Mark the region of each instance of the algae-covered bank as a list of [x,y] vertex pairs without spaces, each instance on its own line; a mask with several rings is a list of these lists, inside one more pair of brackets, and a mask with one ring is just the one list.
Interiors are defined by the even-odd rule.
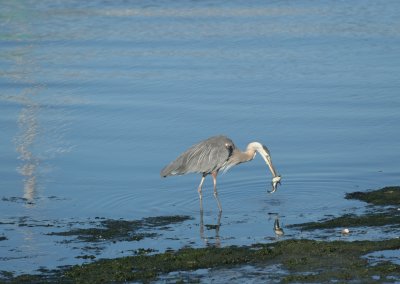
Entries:
[[346,195],[346,199],[357,199],[375,205],[400,205],[400,187],[396,186],[392,186],[390,187],[385,187],[381,189],[367,192],[357,192],[349,193]]
[[[12,283],[52,282],[71,283],[108,283],[133,281],[144,282],[152,282],[162,275],[174,271],[191,271],[202,269],[234,268],[246,265],[253,265],[266,268],[272,265],[279,265],[284,272],[279,279],[272,280],[282,282],[301,282],[356,281],[361,283],[376,282],[393,282],[400,280],[400,265],[387,262],[382,262],[371,266],[363,256],[374,251],[400,249],[400,239],[393,239],[384,241],[361,241],[349,242],[343,241],[325,242],[309,240],[289,240],[268,244],[259,244],[243,247],[209,248],[202,248],[198,249],[186,248],[173,252],[169,252],[153,255],[143,255],[126,257],[115,259],[106,259],[79,266],[75,266],[62,270],[37,276],[29,275],[24,275],[14,278],[3,279]],[[201,281],[201,276],[188,278],[182,278],[177,275],[173,282]]]
[[[186,247],[179,250],[166,252],[150,255],[145,253],[113,259],[102,259],[86,264],[66,267],[53,271],[44,271],[39,275],[21,275],[14,277],[11,273],[3,271],[0,275],[4,283],[98,283],[149,282],[179,282],[183,283],[209,281],[207,274],[222,269],[237,270],[243,267],[255,267],[256,274],[248,275],[249,279],[253,277],[265,282],[300,283],[324,283],[328,282],[353,283],[394,283],[400,281],[400,263],[391,262],[384,258],[373,263],[369,261],[367,255],[374,252],[400,250],[400,237],[381,240],[345,241],[346,240],[324,241],[301,239],[287,239],[265,244],[254,244],[250,246],[243,246],[192,248]],[[346,198],[355,198],[369,202],[377,210],[370,209],[363,215],[342,216],[325,221],[292,225],[293,230],[310,230],[345,226],[400,226],[399,215],[396,198],[400,192],[400,187],[391,187],[374,191],[347,194]],[[240,279],[232,279],[228,281],[240,282]],[[271,273],[271,268],[275,269],[278,273]],[[146,225],[149,220],[143,221]],[[74,234],[80,233],[74,230]]]

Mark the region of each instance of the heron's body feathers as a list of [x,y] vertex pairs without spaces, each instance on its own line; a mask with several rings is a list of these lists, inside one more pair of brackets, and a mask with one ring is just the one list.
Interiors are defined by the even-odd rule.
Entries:
[[214,136],[191,147],[179,156],[176,160],[172,162],[161,171],[161,176],[165,177],[172,175],[181,175],[189,173],[197,173],[208,174],[227,167],[227,163],[233,152],[236,148],[232,140],[225,136]]

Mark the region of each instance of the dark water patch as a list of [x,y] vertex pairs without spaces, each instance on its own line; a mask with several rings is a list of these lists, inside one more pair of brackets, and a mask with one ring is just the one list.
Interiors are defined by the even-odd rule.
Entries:
[[396,186],[390,187],[385,187],[381,189],[365,192],[359,192],[359,191],[346,194],[346,199],[355,199],[359,200],[375,205],[400,205],[400,187]]
[[14,276],[12,272],[4,271],[0,271],[1,278],[5,279],[9,279],[13,277]]
[[96,258],[96,256],[92,255],[83,255],[79,256],[76,256],[76,258],[85,259],[85,260],[89,259],[92,260]]
[[156,251],[156,250],[150,248],[146,249],[144,248],[140,248],[138,249],[130,251],[135,255],[147,255],[153,253],[157,252]]
[[[60,270],[56,273],[36,275],[22,275],[14,278],[2,276],[11,282],[22,282],[48,280],[57,275],[57,281],[77,283],[108,283],[132,281],[147,282],[153,281],[162,275],[176,271],[194,271],[202,269],[237,268],[248,265],[255,265],[269,267],[277,264],[289,273],[280,276],[279,282],[314,282],[345,281],[370,282],[378,277],[384,282],[392,282],[400,280],[400,265],[386,262],[370,265],[363,256],[374,251],[391,250],[400,249],[400,238],[382,241],[357,241],[353,242],[339,241],[328,242],[309,240],[286,240],[274,243],[240,247],[234,246],[222,248],[209,247],[205,248],[184,248],[177,251],[173,251],[152,255],[141,255],[131,256],[114,259],[102,259],[89,264],[77,265]],[[201,281],[202,276],[198,274],[197,279],[190,280]]]
[[3,235],[1,236],[0,237],[0,241],[4,241],[9,239],[5,236]]
[[21,197],[12,196],[8,197],[3,197],[2,196],[1,201],[6,202],[16,203],[20,204],[33,205],[37,204],[37,203],[45,200],[58,201],[63,201],[67,199],[63,198],[62,198],[55,196],[41,197],[29,198]]
[[1,201],[7,202],[20,203],[32,205],[35,204],[33,201],[27,198],[21,197],[2,197]]
[[216,224],[206,224],[204,225],[207,230],[216,230],[220,228],[220,225]]
[[60,227],[60,225],[57,226],[57,224],[51,221],[47,220],[34,220],[27,216],[22,216],[24,217],[19,217],[17,218],[18,222],[17,223],[19,227],[56,227],[54,226]]
[[91,242],[99,242],[110,241],[114,242],[125,241],[138,241],[150,237],[155,237],[159,235],[158,233],[150,232],[145,232],[144,230],[158,229],[159,230],[166,230],[170,229],[170,225],[177,224],[192,218],[188,216],[177,215],[175,216],[169,216],[151,217],[138,220],[123,220],[107,219],[96,222],[89,222],[97,227],[72,229],[69,231],[47,233],[47,235],[64,236],[76,236],[78,241]]

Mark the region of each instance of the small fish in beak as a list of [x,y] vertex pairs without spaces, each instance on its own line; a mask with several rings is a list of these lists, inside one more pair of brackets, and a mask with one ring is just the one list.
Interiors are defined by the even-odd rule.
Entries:
[[272,190],[267,192],[271,193],[274,193],[277,189],[278,184],[280,184],[281,178],[281,176],[277,176],[273,177],[271,184],[272,184]]

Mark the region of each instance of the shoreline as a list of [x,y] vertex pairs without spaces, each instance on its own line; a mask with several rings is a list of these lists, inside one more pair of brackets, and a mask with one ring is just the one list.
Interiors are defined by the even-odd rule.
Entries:
[[[260,275],[271,265],[280,267],[279,279],[268,279],[281,282],[310,282],[343,281],[355,280],[359,282],[393,282],[400,281],[400,263],[392,262],[383,258],[372,265],[365,256],[374,252],[396,250],[400,249],[400,237],[383,240],[373,241],[369,240],[359,241],[320,241],[309,239],[286,239],[266,244],[254,244],[250,246],[241,246],[193,248],[182,248],[178,250],[155,254],[150,250],[137,250],[134,255],[111,259],[100,259],[87,264],[70,266],[50,271],[43,269],[40,274],[26,274],[14,276],[12,272],[0,271],[0,281],[6,283],[61,283],[95,283],[137,281],[147,283],[165,277],[174,282],[200,282],[205,275],[191,273],[199,270],[234,269],[249,265],[258,267]],[[345,234],[351,233],[354,227],[384,227],[398,229],[400,222],[400,187],[386,187],[381,189],[364,192],[354,192],[346,195],[345,199],[356,199],[367,203],[369,211],[360,215],[348,214],[326,220],[285,226],[300,231],[305,230],[309,231],[318,230],[349,228]],[[142,220],[113,222],[109,220],[102,220],[104,229],[95,229],[74,230],[53,234],[65,236],[75,236],[79,239],[94,242],[100,235],[108,237],[110,241],[127,241],[146,236],[146,232],[141,232],[142,228],[165,227],[187,220],[188,216],[165,216],[148,218]],[[190,275],[183,276],[182,271]],[[131,233],[140,231],[138,235]]]

